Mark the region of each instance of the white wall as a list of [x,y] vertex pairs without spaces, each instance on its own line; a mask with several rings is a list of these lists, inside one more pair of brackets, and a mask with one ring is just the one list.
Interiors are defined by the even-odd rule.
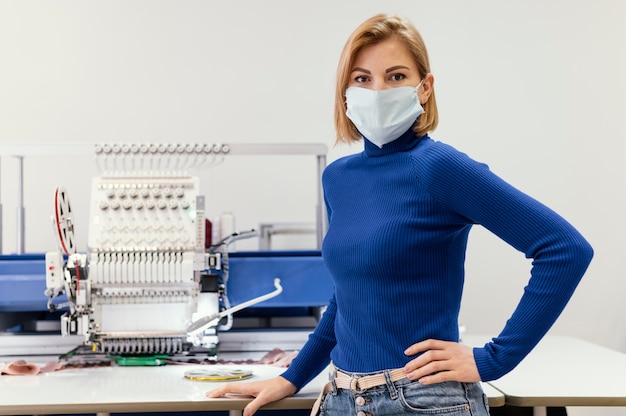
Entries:
[[[398,13],[413,20],[429,46],[441,121],[433,137],[451,144],[490,165],[494,171],[564,215],[579,228],[595,247],[595,258],[579,289],[552,332],[577,336],[626,352],[626,327],[623,302],[626,286],[621,260],[626,225],[620,220],[626,207],[625,189],[626,35],[626,3],[619,0],[443,1],[332,1],[301,2],[288,0],[190,1],[64,1],[0,0],[0,144],[66,144],[116,142],[190,142],[323,143],[329,145],[329,159],[360,150],[360,146],[333,148],[332,108],[335,67],[344,41],[357,24],[376,12]],[[235,212],[239,228],[252,228],[266,221],[313,221],[315,206],[314,161],[300,158],[241,157],[200,174],[213,216],[227,209]],[[462,320],[470,332],[497,333],[513,308],[528,277],[529,263],[519,254],[477,227],[471,237]],[[86,244],[90,177],[98,175],[91,156],[33,157],[25,158],[26,251],[39,253],[55,246],[49,222],[55,185],[65,185],[74,205],[79,244]],[[15,252],[16,158],[1,157],[2,245],[4,254]]]

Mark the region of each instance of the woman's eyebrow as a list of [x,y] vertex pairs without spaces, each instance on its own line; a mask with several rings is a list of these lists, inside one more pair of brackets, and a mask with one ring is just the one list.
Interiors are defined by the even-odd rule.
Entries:
[[[410,70],[410,68],[404,65],[397,65],[386,69],[385,73],[386,72],[387,73],[395,71],[399,69],[403,69]],[[362,72],[367,74],[371,74],[371,71],[365,69],[360,67],[356,67],[350,72]]]
[[410,69],[409,67],[402,65],[398,65],[391,67],[386,70],[386,73],[392,72],[397,70],[400,69]]
[[371,74],[371,72],[370,71],[363,68],[357,67],[356,67],[350,72],[362,72],[367,74]]

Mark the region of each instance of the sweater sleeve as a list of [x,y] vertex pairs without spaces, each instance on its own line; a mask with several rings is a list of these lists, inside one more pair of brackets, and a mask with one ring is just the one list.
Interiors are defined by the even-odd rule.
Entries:
[[298,391],[319,374],[330,362],[330,353],[336,343],[334,328],[334,324],[336,312],[336,304],[334,294],[329,304],[323,314],[321,319],[314,331],[310,334],[308,340],[305,344],[302,349],[294,359],[287,370],[280,375],[296,386]]
[[510,185],[490,171],[488,167],[471,159],[466,155],[444,144],[438,143],[427,149],[427,163],[421,160],[414,164],[420,182],[443,207],[471,222],[482,225],[532,260],[531,276],[520,301],[500,334],[483,347],[474,349],[474,356],[482,380],[487,381],[499,378],[513,369],[536,345],[547,332],[562,312],[586,270],[593,256],[592,247],[576,229],[554,211]]
[[[315,329],[302,349],[294,359],[289,367],[281,376],[289,381],[296,386],[298,391],[319,374],[330,362],[330,353],[336,344],[336,340],[334,327],[337,308],[335,295],[333,294],[328,305]],[[332,214],[331,206],[324,195],[327,212],[327,217],[330,221]],[[323,174],[327,176],[327,170]]]

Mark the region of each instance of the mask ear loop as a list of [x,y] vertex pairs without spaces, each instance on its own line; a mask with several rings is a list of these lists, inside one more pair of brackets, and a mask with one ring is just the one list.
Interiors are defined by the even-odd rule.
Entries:
[[[416,88],[416,90],[418,97],[418,102],[419,100],[419,89],[423,84],[426,79],[427,76],[430,75],[430,72],[426,74],[426,75],[420,82]],[[421,101],[420,100],[420,105],[422,106],[426,103],[421,103]]]
[[423,105],[421,102],[419,95],[419,89],[423,84],[426,78],[423,78],[417,86],[416,89],[416,93],[420,106],[424,106]]

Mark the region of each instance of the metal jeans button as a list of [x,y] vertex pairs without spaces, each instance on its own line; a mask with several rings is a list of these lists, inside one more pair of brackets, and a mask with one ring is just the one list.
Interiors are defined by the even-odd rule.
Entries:
[[355,401],[355,404],[358,406],[363,406],[361,405],[365,404],[365,399],[362,397],[357,397]]

